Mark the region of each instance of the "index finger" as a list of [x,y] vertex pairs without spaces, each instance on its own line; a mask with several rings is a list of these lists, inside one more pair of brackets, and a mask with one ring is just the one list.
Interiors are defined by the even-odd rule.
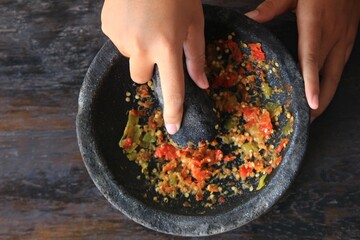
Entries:
[[319,64],[320,58],[321,36],[321,21],[319,17],[321,14],[316,6],[316,1],[299,1],[297,9],[297,21],[299,38],[298,41],[298,45],[299,59],[302,73],[304,80],[306,97],[309,105],[312,109],[317,109],[319,105]]
[[181,123],[183,114],[184,92],[185,85],[184,82],[184,77],[182,55],[182,48],[179,50],[172,50],[167,52],[157,63],[159,71],[162,92],[164,104],[163,109],[163,116],[166,128],[169,134],[175,134],[180,128]]

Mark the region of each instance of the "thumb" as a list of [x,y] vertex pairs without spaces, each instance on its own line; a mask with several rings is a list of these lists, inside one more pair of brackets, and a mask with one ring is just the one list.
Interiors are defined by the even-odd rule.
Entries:
[[245,14],[248,17],[256,21],[261,23],[266,22],[271,20],[275,17],[289,10],[297,8],[296,7],[296,0],[266,0],[260,4],[256,9]]

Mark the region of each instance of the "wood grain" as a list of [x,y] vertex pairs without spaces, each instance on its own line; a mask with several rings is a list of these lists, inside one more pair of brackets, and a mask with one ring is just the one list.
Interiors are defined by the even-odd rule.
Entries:
[[[102,1],[46,1],[42,0],[26,1],[0,0],[0,197],[0,239],[178,239],[145,228],[133,222],[112,207],[102,196],[92,182],[82,162],[77,143],[75,128],[78,93],[87,68],[105,39],[100,30],[100,14]],[[359,99],[360,85],[360,41],[358,36],[353,53],[344,72],[337,94],[325,114],[312,124],[308,151],[298,176],[286,194],[270,211],[254,221],[238,229],[207,239],[360,239],[360,233],[360,123]],[[285,45],[296,59],[296,24],[294,15],[288,14],[266,25]],[[224,1],[209,0],[204,3],[240,8],[242,12],[252,9],[258,1]]]

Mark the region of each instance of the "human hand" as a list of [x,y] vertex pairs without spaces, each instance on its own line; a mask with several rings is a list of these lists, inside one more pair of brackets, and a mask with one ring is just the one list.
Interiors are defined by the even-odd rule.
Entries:
[[185,53],[186,61],[186,65],[190,76],[197,85],[201,88],[208,88],[208,81],[204,72],[205,60],[204,19],[202,8],[201,0],[105,0],[101,15],[103,32],[109,37],[123,55],[130,58],[130,74],[133,81],[137,83],[145,83],[152,78],[155,63],[159,67],[164,104],[163,114],[164,120],[168,133],[173,134],[179,130],[182,118],[184,97],[183,52]]
[[253,11],[246,14],[249,17],[259,22],[265,22],[270,20],[286,11],[296,9],[296,12],[299,38],[298,41],[298,49],[300,66],[304,80],[306,97],[311,110],[311,122],[320,115],[326,108],[335,94],[344,67],[351,53],[357,32],[360,16],[360,1],[357,0],[266,0]]

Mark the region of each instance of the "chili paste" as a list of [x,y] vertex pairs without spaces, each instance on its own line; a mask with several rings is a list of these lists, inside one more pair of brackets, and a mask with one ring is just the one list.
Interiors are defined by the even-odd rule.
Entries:
[[[156,100],[153,94],[151,81],[143,85],[137,85],[135,97],[133,97],[135,108],[129,111],[127,124],[119,144],[129,159],[141,167],[141,177],[145,178],[150,188],[155,190],[158,195],[154,200],[167,202],[180,196],[190,199],[184,203],[184,207],[191,207],[191,199],[202,202],[204,206],[211,207],[215,204],[223,204],[231,197],[241,194],[245,191],[258,191],[266,185],[266,177],[281,163],[283,154],[291,136],[294,118],[287,109],[287,105],[282,105],[271,97],[282,90],[271,86],[267,80],[269,74],[277,75],[279,64],[272,60],[266,58],[266,54],[263,50],[261,43],[246,43],[234,40],[235,34],[231,34],[227,39],[218,40],[207,46],[206,72],[210,80],[209,96],[214,100],[219,124],[215,126],[218,132],[216,139],[210,142],[189,143],[187,147],[179,148],[169,138],[164,127],[162,113],[156,104]],[[284,129],[279,128],[279,117],[285,120]]]

